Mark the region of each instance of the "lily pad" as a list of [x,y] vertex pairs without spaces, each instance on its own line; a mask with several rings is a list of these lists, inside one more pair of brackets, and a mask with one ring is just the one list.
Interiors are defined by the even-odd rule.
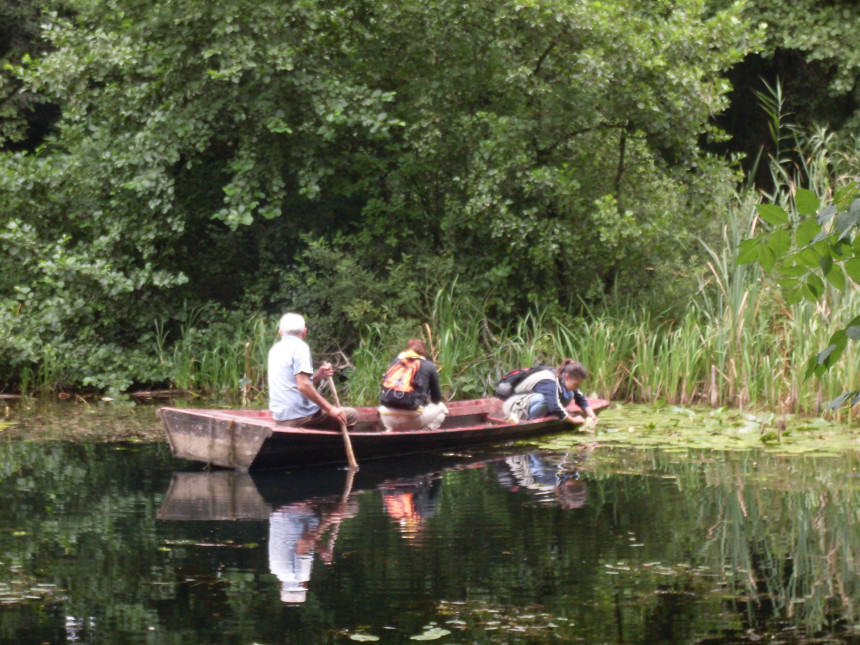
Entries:
[[[763,449],[776,454],[818,454],[825,452],[835,455],[860,450],[860,433],[856,425],[834,422],[825,419],[775,414],[771,411],[752,412],[727,409],[714,409],[702,406],[657,408],[639,404],[628,404],[608,410],[602,414],[596,434],[584,436],[566,433],[553,436],[537,443],[541,448],[551,450],[566,450],[576,445],[601,444],[683,451],[690,449],[702,449],[735,451]],[[687,416],[678,418],[680,410]]]
[[426,641],[435,640],[447,635],[451,634],[451,631],[440,627],[431,627],[421,634],[417,635],[411,636],[411,640],[422,641]]

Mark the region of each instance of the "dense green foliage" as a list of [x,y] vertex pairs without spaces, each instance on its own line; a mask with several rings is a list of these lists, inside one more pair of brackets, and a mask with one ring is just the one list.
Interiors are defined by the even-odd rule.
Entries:
[[23,144],[29,137],[31,127],[35,127],[37,108],[41,103],[39,95],[23,90],[23,84],[11,72],[11,65],[33,56],[38,56],[44,44],[40,37],[39,22],[41,7],[39,2],[16,2],[4,0],[0,4],[0,150]]
[[[828,85],[830,98],[855,92],[860,74],[860,50],[856,45],[856,26],[860,18],[860,6],[850,0],[832,0],[825,2],[814,0],[803,0],[787,3],[776,0],[754,0],[748,4],[747,15],[768,24],[766,52],[773,56],[778,50],[796,51],[800,54],[807,65],[818,64],[818,71]],[[799,103],[803,101],[826,103],[823,98],[814,94],[798,94],[793,100]],[[853,116],[855,126],[859,124],[860,113]]]
[[[857,68],[851,57],[831,55],[848,28],[829,12],[800,17],[764,0],[735,3],[543,0],[458,3],[452,0],[259,2],[42,0],[24,4],[1,1],[0,113],[0,387],[86,387],[119,390],[138,384],[194,384],[168,357],[184,355],[187,368],[229,343],[248,364],[245,329],[290,308],[309,314],[318,349],[354,352],[369,326],[397,337],[431,318],[437,293],[455,293],[456,306],[479,310],[495,333],[532,310],[566,321],[617,298],[655,310],[681,310],[704,260],[698,237],[716,244],[738,176],[736,166],[705,151],[725,139],[713,120],[729,107],[727,76],[760,50],[766,57],[788,47],[835,66],[833,92],[847,93]],[[226,380],[248,382],[254,375],[229,370]],[[51,105],[60,116],[50,125]]]

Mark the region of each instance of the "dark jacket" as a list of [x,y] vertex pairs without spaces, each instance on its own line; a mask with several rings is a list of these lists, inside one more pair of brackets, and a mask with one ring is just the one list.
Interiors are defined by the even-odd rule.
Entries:
[[545,379],[538,382],[533,389],[534,392],[543,394],[544,398],[548,405],[548,415],[552,415],[557,416],[562,419],[567,416],[566,406],[572,398],[583,411],[590,406],[587,398],[578,390],[571,392],[567,391],[564,387],[558,380],[550,379]]
[[420,367],[413,380],[413,387],[419,394],[422,405],[430,402],[439,404],[442,400],[442,393],[437,370],[433,362],[427,359],[422,359]]

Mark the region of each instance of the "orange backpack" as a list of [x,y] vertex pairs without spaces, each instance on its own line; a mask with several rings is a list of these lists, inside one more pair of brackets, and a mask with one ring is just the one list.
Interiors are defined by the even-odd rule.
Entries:
[[413,410],[417,409],[420,405],[419,394],[414,387],[414,380],[420,368],[422,359],[417,356],[398,356],[392,363],[386,372],[383,378],[380,396],[380,403],[388,407]]

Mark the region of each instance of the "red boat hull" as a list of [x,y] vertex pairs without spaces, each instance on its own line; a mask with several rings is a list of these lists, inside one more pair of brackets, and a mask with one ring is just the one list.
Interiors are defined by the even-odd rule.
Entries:
[[[343,439],[339,431],[277,425],[268,410],[198,410],[165,407],[159,410],[174,457],[240,470],[260,468],[346,462]],[[402,432],[383,432],[377,408],[359,408],[359,424],[349,434],[356,458],[359,462],[384,457],[428,452],[484,444],[498,443],[550,433],[570,428],[568,424],[555,418],[536,419],[513,424],[501,418],[501,401],[497,399],[479,399],[448,403],[450,413],[440,429]],[[610,403],[602,400],[589,400],[593,409],[598,412]],[[570,411],[580,411],[576,404],[571,404]]]

